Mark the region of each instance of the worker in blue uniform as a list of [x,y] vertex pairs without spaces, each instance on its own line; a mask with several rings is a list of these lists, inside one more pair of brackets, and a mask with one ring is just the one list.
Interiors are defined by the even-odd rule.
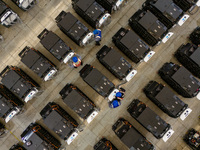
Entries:
[[119,99],[115,99],[109,103],[109,107],[112,108],[116,108],[120,106],[121,104],[121,103]]
[[93,32],[96,44],[97,45],[98,45],[99,47],[100,43],[102,37],[101,33],[101,29],[95,29]]

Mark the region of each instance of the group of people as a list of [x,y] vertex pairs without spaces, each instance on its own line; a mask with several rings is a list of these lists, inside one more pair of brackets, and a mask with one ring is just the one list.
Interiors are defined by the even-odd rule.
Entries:
[[122,101],[125,95],[125,89],[124,88],[120,88],[119,91],[120,92],[117,92],[114,99],[110,102],[109,103],[109,107],[112,108],[116,108],[120,106],[121,105],[121,101]]
[[[77,68],[82,65],[81,57],[77,54],[73,57],[72,58],[69,64],[69,65],[74,68]],[[100,46],[101,36],[102,38],[101,33],[101,29],[95,29],[93,32],[94,36],[94,40],[95,40],[97,46]]]

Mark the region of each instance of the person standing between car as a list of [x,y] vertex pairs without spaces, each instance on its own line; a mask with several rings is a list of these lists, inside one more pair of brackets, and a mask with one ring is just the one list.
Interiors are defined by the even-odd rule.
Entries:
[[115,99],[110,102],[109,103],[109,107],[112,108],[116,108],[120,106],[121,105],[121,101],[119,99]]
[[81,59],[76,56],[75,56],[73,57],[72,58],[72,64],[74,68],[76,68],[80,66],[81,64],[82,66],[82,62]]
[[101,29],[95,29],[93,32],[95,41],[97,46],[100,46],[100,42],[102,37],[101,33]]

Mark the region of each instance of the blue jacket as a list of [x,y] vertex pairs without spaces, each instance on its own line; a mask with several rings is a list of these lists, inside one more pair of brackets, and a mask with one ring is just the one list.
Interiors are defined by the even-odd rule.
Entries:
[[101,30],[99,29],[95,29],[93,32],[95,39],[98,35],[101,39]]
[[116,108],[120,106],[121,104],[121,102],[120,101],[115,99],[116,100],[113,100],[110,104],[110,108]]

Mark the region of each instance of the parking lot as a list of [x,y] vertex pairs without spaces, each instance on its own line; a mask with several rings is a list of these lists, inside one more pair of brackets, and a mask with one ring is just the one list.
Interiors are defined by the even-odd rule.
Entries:
[[[36,81],[41,85],[43,91],[40,95],[29,102],[25,106],[24,113],[13,118],[6,126],[9,131],[5,138],[0,139],[0,150],[8,150],[12,145],[17,143],[21,139],[20,135],[30,123],[36,121],[45,126],[41,120],[40,112],[48,102],[54,101],[59,104],[80,123],[83,123],[78,116],[64,104],[59,93],[64,86],[68,83],[72,83],[81,89],[100,109],[98,116],[89,124],[85,123],[84,129],[69,146],[60,139],[63,146],[70,150],[92,150],[94,145],[104,136],[108,139],[120,150],[126,150],[127,148],[114,133],[112,130],[112,126],[118,118],[122,117],[126,119],[150,141],[154,144],[157,150],[189,150],[190,148],[186,145],[182,139],[188,129],[192,128],[200,129],[200,122],[198,118],[200,114],[200,101],[196,98],[184,98],[179,95],[179,98],[189,105],[193,112],[183,121],[179,118],[175,119],[168,116],[162,111],[146,97],[142,90],[150,80],[155,80],[167,85],[159,76],[157,73],[165,62],[172,62],[180,64],[173,55],[181,44],[188,42],[188,36],[200,23],[200,11],[191,16],[182,26],[177,26],[170,30],[175,34],[166,42],[154,47],[155,54],[147,63],[143,62],[137,65],[133,63],[138,72],[136,76],[129,82],[121,86],[126,89],[126,95],[122,102],[121,106],[115,109],[109,108],[107,100],[98,94],[81,79],[79,73],[81,67],[73,69],[68,66],[57,61],[39,42],[38,36],[45,27],[58,35],[74,50],[81,55],[83,61],[83,65],[90,64],[98,69],[116,85],[124,82],[119,80],[115,77],[103,66],[99,62],[96,58],[96,54],[103,45],[111,46],[117,49],[112,42],[112,36],[122,27],[130,28],[128,25],[128,19],[141,7],[144,0],[130,0],[126,6],[112,15],[112,22],[108,26],[103,28],[101,46],[95,46],[94,42],[82,48],[77,45],[70,39],[60,31],[55,22],[55,19],[62,10],[69,11],[81,21],[90,29],[93,30],[85,21],[78,16],[72,8],[70,0],[40,0],[36,6],[27,12],[21,10],[9,0],[4,0],[8,5],[19,14],[22,22],[17,24],[10,28],[0,27],[0,32],[3,36],[5,40],[0,43],[0,72],[8,65],[17,66],[21,68]],[[136,98],[144,102],[162,118],[171,125],[175,132],[172,136],[166,143],[161,139],[157,139],[145,129],[135,120],[131,117],[127,111],[127,106]],[[25,66],[20,60],[19,53],[25,46],[33,47],[41,52],[53,62],[55,63],[59,70],[58,75],[52,80],[44,83],[40,78]],[[123,54],[122,54],[129,62],[133,62]],[[59,139],[57,135],[50,131],[53,135]]]

